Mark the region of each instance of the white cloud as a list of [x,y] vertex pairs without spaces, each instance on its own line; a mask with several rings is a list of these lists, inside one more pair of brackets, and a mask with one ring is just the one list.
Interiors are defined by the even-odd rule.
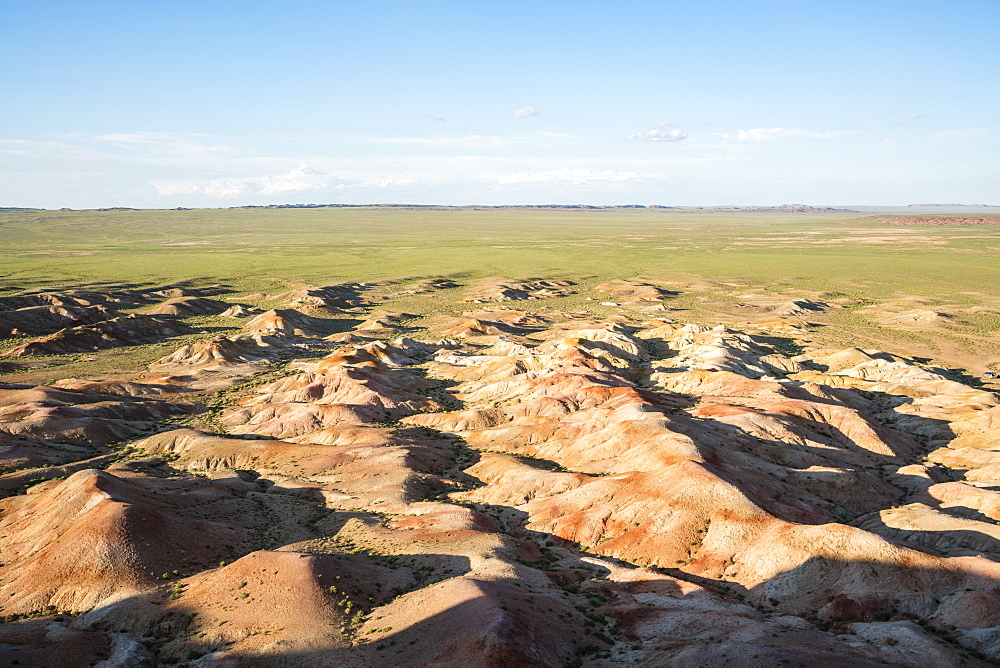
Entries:
[[206,180],[186,179],[155,179],[148,181],[161,196],[192,195],[202,195],[211,197],[228,198],[244,195],[271,195],[288,193],[314,191],[344,187],[351,182],[331,174],[314,170],[302,165],[284,174],[269,176],[247,177],[226,177]]
[[160,196],[193,195],[202,195],[213,197],[229,198],[249,192],[249,183],[246,179],[230,178],[219,178],[208,180],[192,180],[174,179],[160,180],[154,179],[149,181]]
[[381,180],[379,186],[383,188],[388,188],[409,185],[415,183],[414,179],[405,177],[399,178],[389,178]]
[[524,118],[539,115],[538,111],[535,107],[531,106],[527,106],[520,108],[513,111],[513,117],[518,118]]
[[510,140],[497,136],[467,135],[459,137],[369,137],[368,141],[384,144],[411,145],[417,146],[471,148],[498,146],[509,143]]
[[778,128],[753,128],[739,131],[735,133],[723,133],[723,138],[734,138],[739,141],[769,141],[792,137],[815,138],[831,138],[849,134],[856,134],[856,131],[811,131],[800,129]]
[[160,143],[167,138],[167,135],[160,133],[113,133],[94,136],[94,139],[98,141],[122,144],[138,144],[143,145]]
[[63,146],[56,142],[46,142],[17,139],[0,139],[0,154],[6,154],[20,156],[27,156],[38,155],[45,151],[61,148]]
[[259,191],[264,194],[272,194],[288,192],[297,192],[323,189],[336,184],[337,178],[333,175],[312,170],[303,165],[289,171],[287,174],[268,177],[263,177],[260,182]]
[[92,136],[97,145],[107,147],[111,150],[126,151],[136,155],[157,156],[163,158],[183,158],[190,159],[209,158],[234,152],[232,148],[226,145],[213,142],[213,137],[199,134],[141,132],[115,133]]
[[480,149],[514,145],[518,143],[531,142],[536,145],[540,138],[546,138],[554,140],[580,140],[579,136],[571,134],[548,131],[535,131],[522,134],[514,134],[505,136],[487,135],[411,136],[365,137],[365,141],[378,144],[439,148]]
[[115,163],[129,163],[146,166],[217,162],[235,157],[238,153],[233,147],[222,144],[208,135],[159,133],[123,133],[96,135],[69,133],[60,136],[58,140],[0,140],[0,153],[28,153],[35,159],[52,159],[64,162],[70,160],[83,160],[106,164]]
[[953,137],[964,138],[971,137],[971,138],[987,136],[991,134],[989,130],[985,128],[961,128],[959,129],[950,129],[937,132],[936,135],[940,137]]
[[550,170],[529,172],[522,172],[500,175],[497,179],[497,183],[501,185],[513,185],[535,183],[570,185],[583,185],[598,182],[618,182],[635,181],[653,178],[662,178],[657,175],[611,170],[597,171],[588,169],[572,168],[563,168]]
[[636,133],[629,137],[633,140],[640,140],[654,142],[677,142],[686,139],[688,135],[682,131],[675,128],[671,129],[670,124],[664,123],[659,123],[647,131]]

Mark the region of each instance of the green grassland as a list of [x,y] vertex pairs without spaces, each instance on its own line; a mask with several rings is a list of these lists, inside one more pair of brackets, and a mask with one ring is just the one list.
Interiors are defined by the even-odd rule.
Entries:
[[365,208],[1,212],[0,245],[3,251],[0,284],[6,290],[95,282],[160,283],[190,280],[237,282],[241,290],[274,279],[320,283],[351,280],[376,280],[432,275],[554,276],[602,279],[640,275],[667,280],[699,278],[884,296],[901,289],[923,294],[950,294],[987,288],[1000,277],[1000,263],[996,262],[1000,227],[923,227],[919,233],[941,238],[934,243],[910,243],[901,233],[899,242],[875,244],[851,243],[858,227],[899,233],[900,227],[858,220],[869,214],[818,213],[804,214],[651,210]]
[[[874,213],[816,212],[805,213],[651,209],[411,208],[362,207],[352,208],[75,211],[0,211],[0,295],[26,290],[89,286],[94,288],[221,284],[238,293],[276,293],[300,283],[323,285],[348,281],[406,281],[422,277],[453,276],[463,287],[437,293],[440,298],[406,297],[385,306],[422,314],[454,313],[471,307],[460,303],[477,280],[495,276],[516,280],[533,277],[569,279],[579,283],[576,295],[532,302],[532,307],[575,308],[614,312],[586,299],[595,284],[612,279],[639,278],[688,284],[672,305],[684,312],[677,317],[695,321],[723,321],[734,295],[746,293],[856,300],[857,306],[910,296],[924,297],[930,309],[939,304],[991,307],[1000,276],[1000,225],[903,227],[864,219]],[[852,306],[827,317],[822,335],[838,345],[868,343],[907,347],[922,354],[939,355],[949,351],[987,358],[997,353],[997,316],[990,310],[927,332],[877,325]]]

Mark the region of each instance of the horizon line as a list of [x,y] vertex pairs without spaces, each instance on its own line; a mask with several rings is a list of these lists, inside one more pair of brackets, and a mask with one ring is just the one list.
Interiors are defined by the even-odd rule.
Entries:
[[33,211],[164,211],[299,208],[435,208],[439,209],[460,208],[503,209],[525,208],[530,209],[667,209],[722,210],[770,210],[834,212],[850,212],[850,207],[881,208],[1000,208],[1000,205],[979,203],[974,204],[952,203],[890,204],[819,204],[815,205],[796,203],[779,204],[700,205],[624,204],[502,204],[498,205],[480,204],[428,204],[380,202],[376,203],[320,203],[245,204],[227,206],[159,207],[118,206],[86,208],[58,207],[54,208],[10,206],[0,207],[0,212]]

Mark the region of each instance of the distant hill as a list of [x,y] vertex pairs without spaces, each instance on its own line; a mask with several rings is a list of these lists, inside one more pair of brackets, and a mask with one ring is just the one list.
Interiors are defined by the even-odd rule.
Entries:
[[800,204],[786,204],[774,206],[726,206],[704,207],[652,205],[586,205],[582,204],[510,205],[461,205],[457,206],[445,205],[410,204],[292,204],[246,205],[228,207],[232,209],[279,209],[302,208],[357,208],[361,207],[378,208],[460,209],[477,210],[500,209],[528,209],[533,210],[546,209],[561,210],[565,209],[577,210],[662,209],[677,211],[725,211],[748,212],[797,212],[808,213],[825,212],[858,213],[857,210],[841,208],[817,207]]
[[866,217],[861,220],[900,225],[941,226],[976,225],[1000,225],[1000,215],[970,216],[953,216],[911,215],[887,215],[883,216],[872,216]]
[[1000,205],[980,204],[971,204],[969,205],[957,203],[926,203],[924,204],[911,204],[906,206],[913,208],[938,207],[945,207],[949,208],[960,207],[995,208],[1000,208]]

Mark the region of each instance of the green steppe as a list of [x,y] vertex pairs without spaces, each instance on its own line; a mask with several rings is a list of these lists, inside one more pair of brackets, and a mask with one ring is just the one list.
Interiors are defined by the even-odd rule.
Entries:
[[[576,281],[575,295],[510,304],[513,308],[585,308],[599,315],[614,315],[619,309],[599,305],[606,297],[591,288],[614,278],[677,283],[681,294],[669,304],[680,311],[664,314],[685,322],[738,322],[749,318],[729,310],[742,294],[841,301],[847,307],[822,315],[815,335],[818,343],[881,347],[900,354],[923,355],[979,371],[1000,364],[1000,302],[995,295],[1000,279],[1000,225],[898,226],[864,219],[874,213],[802,213],[659,209],[406,208],[362,207],[354,208],[77,211],[0,211],[0,295],[36,289],[139,287],[220,284],[233,290],[232,295],[281,292],[296,284],[326,285],[350,281],[406,281],[426,277],[451,277],[463,286],[428,297],[401,297],[380,306],[422,314],[458,313],[476,306],[461,303],[478,280],[496,277],[514,280],[536,277]],[[864,306],[902,301],[918,297],[922,308],[973,308],[959,318],[931,327],[888,327],[865,316]],[[166,353],[162,344],[129,352],[143,359]],[[209,330],[233,329],[232,319],[224,323],[202,322]]]

